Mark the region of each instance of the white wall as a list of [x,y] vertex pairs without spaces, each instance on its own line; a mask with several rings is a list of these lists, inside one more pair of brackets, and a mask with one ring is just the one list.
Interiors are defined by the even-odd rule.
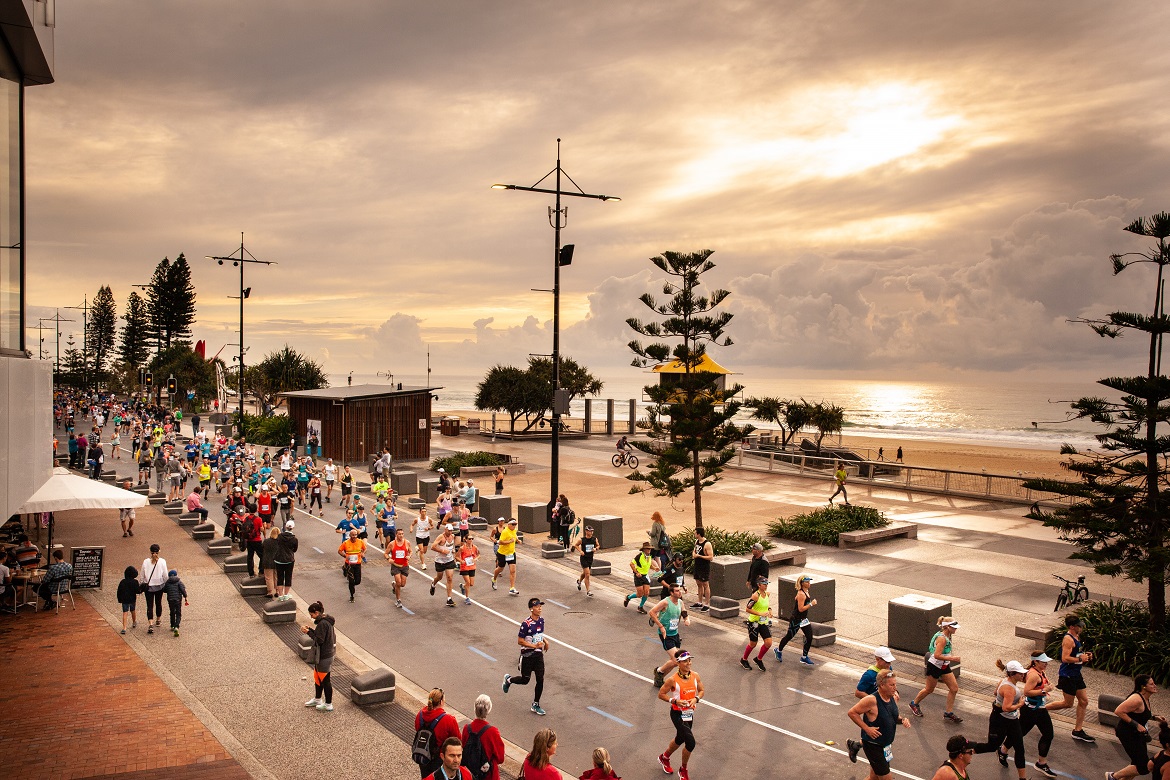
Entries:
[[51,362],[0,356],[0,496],[0,523],[13,514],[52,475],[52,438],[53,434]]

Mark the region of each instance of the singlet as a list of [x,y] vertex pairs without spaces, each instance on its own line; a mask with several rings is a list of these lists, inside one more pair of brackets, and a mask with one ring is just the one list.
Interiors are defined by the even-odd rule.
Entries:
[[697,577],[708,577],[710,569],[710,560],[698,557],[703,554],[706,543],[696,540],[693,556],[693,574]]
[[465,544],[460,547],[459,557],[460,571],[467,571],[476,569],[476,561],[478,554],[477,549],[470,544]]
[[581,538],[580,545],[581,557],[592,562],[592,558],[597,545],[597,541],[596,537],[590,537],[586,536]]
[[511,555],[515,553],[515,546],[517,538],[517,533],[509,528],[505,528],[499,532],[498,547],[498,554],[506,556]]
[[199,466],[199,477],[201,481],[210,481],[211,476],[211,472],[210,465],[206,463]]
[[948,760],[942,766],[948,767],[955,773],[956,777],[960,780],[969,780],[968,776],[960,771],[952,762]]
[[429,535],[432,527],[432,523],[429,517],[422,517],[420,516],[417,521],[414,531],[417,540],[425,538],[429,540]]
[[1163,752],[1159,752],[1152,760],[1153,765],[1151,771],[1153,780],[1161,780],[1163,775],[1163,769],[1170,761],[1170,756]]
[[401,567],[405,567],[409,564],[409,560],[411,552],[411,545],[407,542],[403,542],[401,546],[395,541],[389,546],[389,550],[392,564]]
[[[752,608],[748,614],[748,623],[757,623],[767,619],[765,615],[768,610],[770,606],[769,598],[767,594],[760,594],[758,591],[751,596],[755,600],[748,605]],[[763,612],[764,614],[753,614],[756,612]]]
[[[1079,662],[1065,662],[1062,660],[1058,673],[1058,677],[1080,677],[1082,674],[1082,664]],[[1066,636],[1071,637],[1074,643],[1072,655],[1076,656],[1081,653],[1082,643],[1079,639],[1070,633],[1066,633]],[[1063,637],[1062,639],[1062,658],[1063,659]]]
[[944,636],[946,640],[943,649],[943,655],[951,655],[952,651],[951,639],[945,635],[943,631],[938,631],[932,637],[929,643],[927,653],[927,662],[939,668],[947,668],[950,662],[937,659],[934,654],[936,641],[939,636]]
[[1136,732],[1136,725],[1146,726],[1152,714],[1148,701],[1145,696],[1138,694],[1142,701],[1143,705],[1143,710],[1129,713],[1129,717],[1132,722],[1128,722],[1119,719],[1117,726],[1117,730],[1131,730]]
[[436,552],[440,546],[446,547],[447,553],[437,553],[435,559],[436,563],[446,564],[454,562],[455,557],[454,548],[454,537],[447,539],[441,536],[434,541]]
[[809,604],[812,598],[806,593],[806,606],[802,611],[799,606],[799,597],[794,598],[794,604],[791,622],[798,624],[802,622],[807,616],[808,612],[810,608]]
[[1015,705],[1018,701],[1022,694],[1017,686],[1005,677],[1001,679],[996,688],[996,692],[994,704],[1001,717],[1008,719],[1019,719],[1019,709],[1008,711],[1003,710],[1003,706],[1005,702],[1002,693],[1002,689],[1005,684],[1012,687],[1013,697],[1009,705]]
[[675,603],[667,598],[665,607],[659,619],[665,627],[667,636],[677,636],[681,616],[682,606],[681,602]]
[[878,738],[872,739],[862,730],[862,741],[884,747],[891,745],[894,740],[897,726],[899,722],[899,711],[895,700],[885,701],[880,694],[874,694],[877,706],[877,717],[871,721],[864,713],[862,718],[865,725],[877,728],[880,733]]
[[651,567],[651,558],[640,552],[634,556],[633,562],[636,574],[644,577],[648,575]]
[[[1047,697],[1046,693],[1041,695],[1026,696],[1026,703],[1028,707],[1035,709],[1044,708]],[[1040,687],[1042,691],[1048,684],[1048,680],[1045,673],[1034,667],[1028,671],[1034,671],[1040,676]]]
[[327,482],[331,482],[335,480],[336,476],[337,470],[336,466],[332,465],[325,465],[324,470],[325,478]]
[[699,677],[697,673],[693,672],[685,678],[680,674],[674,675],[674,682],[673,699],[671,702],[671,709],[678,711],[684,711],[683,707],[679,706],[679,702],[683,700],[694,700],[697,696]]

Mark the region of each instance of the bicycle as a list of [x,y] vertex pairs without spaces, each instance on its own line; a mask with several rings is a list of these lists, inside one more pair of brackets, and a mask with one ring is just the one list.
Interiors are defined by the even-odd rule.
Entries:
[[627,464],[631,469],[637,469],[639,462],[637,456],[625,451],[614,454],[611,460],[613,467],[620,467]]
[[1058,611],[1065,607],[1089,600],[1089,592],[1085,584],[1085,575],[1079,575],[1075,584],[1070,580],[1054,574],[1053,577],[1064,582],[1064,588],[1058,595],[1054,612]]

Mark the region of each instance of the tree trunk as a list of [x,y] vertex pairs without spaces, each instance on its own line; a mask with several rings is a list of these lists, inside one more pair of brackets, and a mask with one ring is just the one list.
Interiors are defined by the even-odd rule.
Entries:
[[692,451],[692,462],[694,486],[695,520],[695,528],[704,527],[702,512],[702,486],[700,480],[700,463],[699,461],[701,453],[697,451]]

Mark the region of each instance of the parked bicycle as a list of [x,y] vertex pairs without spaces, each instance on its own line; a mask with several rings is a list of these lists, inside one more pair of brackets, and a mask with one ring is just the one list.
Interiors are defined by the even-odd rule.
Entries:
[[1054,574],[1054,578],[1061,580],[1064,584],[1064,588],[1058,595],[1056,602],[1055,611],[1058,611],[1068,606],[1089,600],[1089,592],[1085,584],[1085,575],[1079,575],[1075,584],[1070,580]]
[[626,451],[622,451],[614,455],[611,460],[613,467],[620,467],[627,464],[632,470],[638,467],[639,461],[636,456]]

